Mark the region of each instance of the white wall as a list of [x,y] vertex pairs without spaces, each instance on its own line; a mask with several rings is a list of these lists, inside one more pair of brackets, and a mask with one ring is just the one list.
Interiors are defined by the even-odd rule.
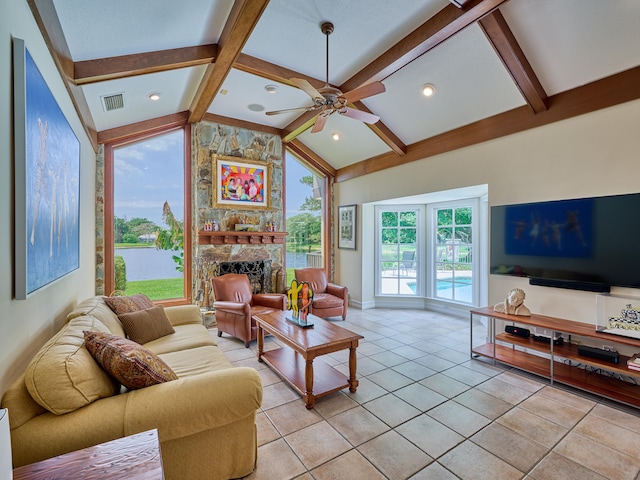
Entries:
[[[0,256],[2,263],[0,270],[0,396],[27,365],[30,359],[41,346],[63,323],[66,315],[77,302],[94,294],[95,285],[95,154],[86,136],[62,81],[25,0],[0,0],[0,107]],[[36,292],[26,300],[13,300],[13,166],[12,37],[22,38],[81,143],[80,220],[80,269]]]
[[[640,192],[640,136],[637,129],[640,124],[640,101],[634,101],[535,129],[379,172],[336,184],[336,205],[357,204],[475,185],[488,184],[489,207],[493,205]],[[498,303],[513,286],[523,288],[527,294],[526,304],[536,313],[595,323],[595,294],[545,287],[529,286],[527,279],[490,275],[488,279],[489,304]],[[362,279],[372,276],[366,267],[373,261],[371,252],[362,252],[362,234],[371,235],[367,222],[373,223],[372,209],[359,208],[358,235],[358,251],[336,250],[336,282],[348,285],[352,299],[367,304],[373,298],[372,281]],[[640,295],[640,291],[633,289],[613,289],[617,293]]]

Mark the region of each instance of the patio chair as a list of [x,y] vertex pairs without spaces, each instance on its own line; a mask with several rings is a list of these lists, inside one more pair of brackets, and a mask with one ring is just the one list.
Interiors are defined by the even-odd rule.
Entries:
[[401,271],[404,271],[405,275],[408,275],[408,270],[415,270],[415,258],[416,254],[415,250],[413,251],[402,251],[402,259],[400,263],[400,267]]

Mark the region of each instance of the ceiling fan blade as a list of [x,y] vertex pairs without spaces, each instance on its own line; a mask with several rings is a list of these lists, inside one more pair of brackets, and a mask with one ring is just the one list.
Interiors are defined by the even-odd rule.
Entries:
[[310,84],[307,80],[295,78],[291,78],[290,80],[293,84],[306,93],[315,100],[318,99],[324,102],[324,98],[322,94]]
[[295,108],[287,109],[272,111],[265,112],[265,114],[270,116],[280,114],[293,112],[300,111],[309,111],[313,110],[317,108],[316,106],[310,106],[308,107],[299,107]]
[[341,95],[346,99],[346,103],[351,103],[361,99],[365,98],[382,93],[386,91],[385,86],[380,82],[375,82],[356,88]]
[[323,111],[317,118],[311,130],[311,133],[317,133],[323,130],[328,118],[331,114],[334,111]]
[[348,117],[365,122],[371,124],[376,123],[380,118],[380,117],[367,112],[362,111],[348,107],[345,107],[341,109],[340,108],[339,113]]

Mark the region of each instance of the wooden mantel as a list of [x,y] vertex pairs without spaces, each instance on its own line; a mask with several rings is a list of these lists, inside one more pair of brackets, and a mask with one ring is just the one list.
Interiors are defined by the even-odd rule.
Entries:
[[271,232],[217,231],[198,231],[198,245],[244,244],[248,245],[257,244],[285,244],[287,232]]

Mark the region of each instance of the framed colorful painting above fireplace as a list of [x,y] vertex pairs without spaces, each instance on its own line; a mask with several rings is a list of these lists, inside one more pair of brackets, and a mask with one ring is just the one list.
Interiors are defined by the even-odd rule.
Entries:
[[239,208],[268,208],[270,203],[270,185],[271,181],[269,164],[263,162],[249,161],[243,162],[234,157],[229,157],[213,155],[213,164],[216,173],[213,204],[214,208],[218,205],[233,205]]

